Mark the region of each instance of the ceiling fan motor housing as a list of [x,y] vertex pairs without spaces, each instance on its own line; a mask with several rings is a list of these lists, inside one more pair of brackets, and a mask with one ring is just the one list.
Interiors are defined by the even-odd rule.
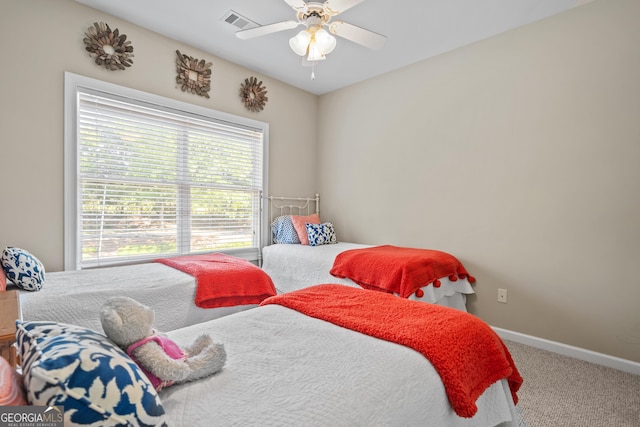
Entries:
[[311,18],[319,18],[322,24],[327,24],[330,19],[334,16],[338,14],[337,13],[325,8],[323,3],[313,2],[308,2],[305,7],[297,12],[297,19],[301,22],[307,22]]

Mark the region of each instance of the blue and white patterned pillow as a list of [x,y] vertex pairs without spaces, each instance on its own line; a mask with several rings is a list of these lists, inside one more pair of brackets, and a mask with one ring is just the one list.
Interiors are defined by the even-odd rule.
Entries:
[[165,412],[158,395],[151,383],[135,362],[105,336],[89,329],[54,322],[32,321],[27,322],[17,321],[16,339],[23,369],[23,376],[29,404],[46,406],[63,405],[65,426],[140,426],[165,425]]
[[307,231],[309,243],[310,246],[317,246],[327,244],[332,244],[337,243],[337,239],[333,225],[330,221],[326,223],[316,224],[306,223],[305,226]]
[[45,279],[45,270],[44,266],[37,258],[27,251],[23,249],[11,247],[7,247],[2,251],[1,261],[2,267],[7,277],[21,289],[29,291],[37,291],[41,290]]
[[274,219],[271,225],[273,240],[274,243],[283,244],[299,244],[301,243],[297,233],[293,225],[291,215],[281,215]]

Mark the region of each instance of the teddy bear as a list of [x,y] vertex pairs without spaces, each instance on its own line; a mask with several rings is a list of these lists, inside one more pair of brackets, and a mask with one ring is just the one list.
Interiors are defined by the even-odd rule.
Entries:
[[169,338],[153,329],[155,314],[152,309],[129,297],[118,296],[109,298],[100,309],[100,320],[104,331],[107,337],[126,352],[140,367],[157,391],[174,384],[191,381],[215,374],[221,370],[226,360],[226,353],[223,344],[214,344],[211,337],[206,334],[201,335],[189,345],[181,347]]

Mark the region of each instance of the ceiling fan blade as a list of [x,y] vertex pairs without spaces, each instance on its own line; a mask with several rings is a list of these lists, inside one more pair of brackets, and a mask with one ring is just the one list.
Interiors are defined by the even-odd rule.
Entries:
[[325,12],[332,16],[334,16],[347,10],[350,8],[355,6],[364,1],[365,0],[326,0],[323,5],[323,8]]
[[302,24],[297,21],[284,21],[282,22],[276,23],[257,27],[245,30],[238,31],[235,33],[238,38],[244,40],[253,38],[281,31],[295,28]]
[[386,41],[387,37],[343,21],[337,21],[329,23],[329,31],[334,34],[341,37],[371,49],[379,49],[383,47]]
[[304,10],[307,6],[307,3],[303,0],[285,0],[286,3],[295,10],[298,11]]

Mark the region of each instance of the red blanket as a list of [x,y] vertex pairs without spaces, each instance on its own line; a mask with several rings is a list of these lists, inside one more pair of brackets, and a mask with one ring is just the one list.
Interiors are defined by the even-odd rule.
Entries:
[[219,253],[202,255],[190,255],[159,259],[155,261],[187,273],[195,277],[197,284],[196,288],[195,301],[196,306],[203,308],[213,308],[252,304],[258,304],[266,298],[277,294],[271,278],[263,270],[246,260]]
[[398,247],[389,245],[368,248],[348,250],[341,253],[335,258],[330,274],[340,278],[349,278],[364,288],[394,293],[404,298],[408,297],[422,287],[431,284],[436,287],[440,286],[439,279],[447,277],[452,281],[468,278],[469,282],[473,283],[476,279],[470,276],[460,261],[450,254],[434,250]]
[[517,403],[517,391],[523,381],[506,346],[493,330],[484,322],[472,315],[462,311],[446,307],[403,299],[389,294],[338,285],[326,285],[315,286],[266,299],[261,305],[278,304],[298,311],[309,316],[320,319],[375,337],[410,347],[424,355],[432,364],[440,376],[453,409],[460,417],[471,417],[477,412],[476,399],[494,382],[507,377],[514,402]]

